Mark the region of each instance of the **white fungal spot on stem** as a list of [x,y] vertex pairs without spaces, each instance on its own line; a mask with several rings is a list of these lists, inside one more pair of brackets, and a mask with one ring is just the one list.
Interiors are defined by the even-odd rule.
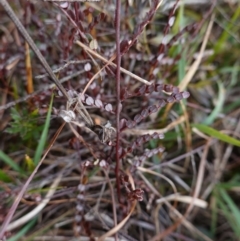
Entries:
[[91,64],[90,63],[86,63],[84,67],[85,72],[86,71],[90,71],[91,69]]
[[172,27],[175,21],[175,17],[173,15],[169,20],[168,24],[169,24],[170,27]]
[[158,62],[159,62],[163,59],[164,55],[162,52],[157,58]]
[[166,45],[168,42],[168,37],[166,36],[164,36],[162,40],[162,44]]

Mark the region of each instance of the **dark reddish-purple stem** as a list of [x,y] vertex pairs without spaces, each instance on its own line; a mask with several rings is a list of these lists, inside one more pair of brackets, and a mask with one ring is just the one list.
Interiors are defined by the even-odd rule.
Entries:
[[120,143],[119,139],[120,135],[120,121],[119,123],[120,115],[120,104],[121,106],[120,99],[120,67],[121,63],[120,44],[120,19],[121,5],[121,1],[119,0],[117,0],[116,3],[115,21],[116,39],[116,63],[117,67],[116,72],[116,86],[117,104],[116,123],[117,138],[116,139],[116,165],[115,172],[117,180],[117,188],[118,198],[120,202],[120,183],[119,174],[120,162],[119,153]]

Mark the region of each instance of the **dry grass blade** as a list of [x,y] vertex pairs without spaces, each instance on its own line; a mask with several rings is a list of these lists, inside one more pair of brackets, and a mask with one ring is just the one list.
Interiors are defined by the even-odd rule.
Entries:
[[175,195],[177,195],[177,191],[176,187],[172,181],[168,178],[162,174],[156,172],[142,167],[138,167],[137,169],[142,172],[148,173],[159,177],[163,179],[168,182],[171,186]]
[[124,130],[124,133],[134,135],[143,135],[147,134],[151,135],[155,133],[165,133],[173,129],[178,125],[184,122],[185,120],[185,116],[181,116],[181,117],[171,123],[164,128],[160,129],[151,129],[147,130],[141,129],[128,129]]
[[210,21],[207,28],[203,41],[202,45],[201,46],[200,51],[195,61],[190,67],[187,73],[179,85],[180,90],[184,90],[188,85],[192,79],[198,69],[200,64],[209,39],[212,29],[215,17],[215,15],[214,13],[211,17]]
[[33,85],[32,68],[31,63],[30,52],[28,43],[26,41],[25,45],[26,51],[26,57],[25,61],[26,65],[27,79],[27,90],[28,94],[29,94],[33,93],[34,89],[33,90]]
[[177,193],[176,194],[172,194],[163,198],[158,199],[157,198],[156,203],[161,204],[159,203],[164,203],[166,201],[176,201],[191,204],[189,203],[193,203],[193,205],[202,208],[207,208],[208,204],[206,201],[196,198],[194,198],[190,196],[183,196]]
[[128,221],[132,214],[135,209],[137,203],[135,200],[132,204],[131,208],[128,214],[119,224],[109,231],[97,239],[99,241],[104,241],[106,238],[111,236],[118,232],[126,223]]
[[[76,44],[77,44],[84,49],[90,53],[94,56],[106,63],[107,64],[103,67],[106,67],[107,65],[111,65],[115,67],[116,67],[116,63],[115,65],[112,61],[117,57],[115,56],[113,56],[109,59],[111,60],[108,60],[103,57],[90,48],[79,41],[77,39]],[[125,69],[121,67],[120,69],[121,71],[122,72],[139,81],[147,85],[150,85],[149,81],[146,80],[136,75]]]
[[26,215],[15,221],[11,223],[7,226],[6,231],[10,231],[13,230],[18,227],[21,226],[29,221],[33,218],[37,216],[44,208],[47,205],[51,198],[54,194],[61,180],[62,176],[62,174],[59,174],[50,187],[50,189],[47,194],[45,198],[39,203],[39,205]]

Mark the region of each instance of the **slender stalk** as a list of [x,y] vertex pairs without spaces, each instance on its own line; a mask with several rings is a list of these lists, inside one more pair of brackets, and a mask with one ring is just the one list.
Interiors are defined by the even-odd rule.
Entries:
[[116,121],[116,130],[117,134],[116,141],[116,165],[115,172],[117,180],[117,186],[118,198],[120,202],[120,183],[119,174],[120,162],[119,153],[120,143],[119,139],[120,135],[120,120],[119,122],[120,116],[120,109],[121,105],[120,100],[120,68],[121,62],[120,43],[120,19],[121,5],[121,1],[119,0],[117,0],[116,3],[115,21],[116,37],[116,63],[117,67],[116,72],[116,88],[117,102]]

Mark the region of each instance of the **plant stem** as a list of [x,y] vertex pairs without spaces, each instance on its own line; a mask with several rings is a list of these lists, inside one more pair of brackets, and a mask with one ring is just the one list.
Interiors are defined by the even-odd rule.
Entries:
[[119,150],[120,144],[119,140],[120,134],[120,125],[119,121],[120,117],[120,113],[121,109],[120,110],[121,105],[120,100],[120,68],[121,62],[120,43],[120,19],[121,5],[121,1],[119,0],[117,0],[116,5],[115,19],[116,41],[116,63],[117,67],[116,72],[116,88],[117,102],[116,121],[116,130],[117,134],[116,143],[116,165],[115,172],[117,180],[117,186],[118,198],[120,202],[120,186],[119,171],[120,165]]

